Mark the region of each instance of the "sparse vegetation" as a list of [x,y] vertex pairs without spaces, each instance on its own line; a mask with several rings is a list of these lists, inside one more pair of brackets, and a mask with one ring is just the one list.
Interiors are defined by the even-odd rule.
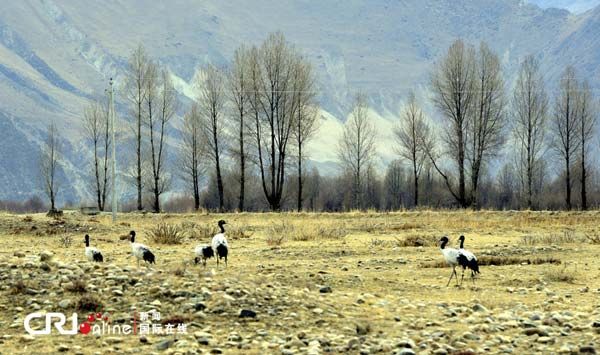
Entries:
[[187,316],[180,314],[173,314],[161,319],[161,324],[164,326],[170,324],[174,326],[176,326],[180,324],[185,324],[189,322],[190,320],[191,319]]
[[72,244],[73,239],[71,235],[64,235],[59,238],[60,245],[65,248],[69,248]]
[[69,292],[76,293],[83,293],[87,292],[87,285],[85,281],[86,280],[79,279],[75,279],[65,287],[65,290]]
[[169,245],[180,244],[184,242],[185,236],[184,231],[181,225],[170,224],[166,223],[159,223],[159,224],[151,228],[148,234],[149,236],[149,240],[153,242],[153,243]]
[[528,246],[539,245],[567,244],[584,242],[586,240],[582,237],[577,235],[572,231],[565,231],[561,234],[557,233],[546,235],[526,235],[521,237],[521,243]]
[[544,273],[544,279],[551,282],[556,282],[573,283],[576,279],[576,275],[574,271],[567,267],[567,265],[563,265],[563,267],[551,267],[547,269]]
[[[529,265],[552,264],[559,264],[562,262],[559,259],[552,257],[524,258],[525,257],[509,257],[487,256],[483,256],[478,258],[478,262],[479,266],[494,266],[517,265]],[[448,267],[448,264],[443,260],[433,261],[435,262],[423,263],[421,266],[424,268],[441,268]]]
[[80,311],[85,312],[95,312],[99,311],[103,309],[103,305],[99,298],[93,295],[89,294],[85,294],[78,300],[76,308]]
[[13,295],[18,295],[25,294],[28,287],[26,283],[21,279],[18,279],[11,285],[9,293]]
[[[570,341],[569,337],[557,337],[552,345],[539,344],[536,337],[523,336],[523,328],[505,325],[502,314],[511,314],[518,323],[524,320],[538,324],[553,333],[562,331],[562,326],[553,327],[551,318],[566,311],[584,313],[596,301],[597,257],[600,246],[591,242],[573,243],[569,241],[597,234],[597,212],[564,212],[412,211],[395,213],[357,212],[349,214],[291,213],[252,213],[185,215],[123,214],[118,217],[124,225],[113,225],[108,214],[100,214],[93,226],[86,225],[88,217],[68,211],[56,230],[81,228],[82,233],[61,232],[40,238],[29,230],[13,236],[9,230],[24,223],[23,216],[0,215],[0,235],[3,239],[3,251],[0,255],[0,273],[4,286],[0,286],[0,307],[9,305],[17,310],[0,315],[0,323],[12,324],[39,306],[41,311],[50,308],[69,315],[74,311],[83,319],[93,312],[107,314],[113,325],[130,324],[134,308],[139,313],[157,309],[162,319],[152,321],[163,326],[186,324],[188,334],[178,334],[172,346],[178,351],[204,351],[206,342],[227,352],[263,353],[257,344],[249,343],[243,350],[237,346],[246,339],[264,339],[263,331],[282,339],[292,330],[310,342],[323,336],[323,328],[317,323],[326,322],[331,346],[321,344],[323,352],[352,353],[360,350],[346,347],[357,335],[374,344],[394,345],[411,336],[392,324],[412,324],[429,333],[441,331],[456,334],[466,344],[452,343],[458,353],[467,349],[481,350],[479,343],[492,340],[496,333],[474,332],[480,339],[475,342],[461,336],[473,327],[500,325],[506,337],[522,336],[520,343],[511,346],[514,353],[529,353],[531,344],[550,353]],[[449,235],[454,247],[460,234],[467,236],[466,248],[478,255],[481,273],[472,286],[468,271],[462,288],[446,287],[450,271],[437,245],[440,236]],[[182,244],[151,245],[158,263],[147,269],[125,255],[129,253],[128,242],[118,242],[118,236],[133,230],[139,231],[141,242],[148,242],[148,232],[160,222],[176,226],[185,238]],[[215,220],[228,220],[231,250],[228,267],[216,267],[216,259],[209,259],[207,267],[193,264],[193,247],[199,243],[208,243],[217,230]],[[110,260],[104,263],[79,262],[86,259],[77,241],[88,229]],[[140,337],[123,337],[117,345],[103,340],[96,351],[107,353],[140,346]],[[22,327],[7,328],[3,348],[12,353],[23,346]],[[31,349],[43,347],[49,353],[57,352],[60,337],[38,337],[26,345]],[[252,232],[252,238],[232,240],[230,231],[235,227]],[[592,311],[590,317],[574,317],[570,322],[576,327],[588,327],[594,320]],[[63,250],[58,241],[64,234],[73,235],[73,250]],[[51,220],[35,214],[32,221],[42,228]],[[151,347],[173,337],[147,337]],[[190,231],[201,230],[207,225],[205,236],[195,241]],[[523,244],[523,235],[539,236],[532,245]],[[488,311],[470,311],[478,303]],[[55,255],[50,260],[40,261],[42,255]],[[529,317],[535,312],[541,316],[538,322]],[[448,339],[441,338],[435,341],[444,346]],[[256,319],[239,317],[242,311]],[[244,333],[235,330],[244,323]],[[46,265],[52,268],[47,272],[40,268]],[[385,338],[380,336],[382,329],[387,329]],[[359,311],[376,309],[376,313]],[[285,321],[285,330],[278,326]]]
[[280,246],[282,245],[285,237],[282,235],[270,235],[266,237],[266,241],[267,245],[272,246],[270,247]]

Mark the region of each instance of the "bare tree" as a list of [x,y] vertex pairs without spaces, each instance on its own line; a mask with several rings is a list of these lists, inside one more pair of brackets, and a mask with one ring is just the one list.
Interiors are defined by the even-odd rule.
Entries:
[[182,146],[180,160],[184,180],[189,183],[192,189],[194,198],[194,209],[198,210],[200,206],[200,181],[205,172],[205,166],[202,161],[202,157],[205,155],[205,150],[202,132],[202,126],[201,115],[197,104],[193,104],[189,112],[184,115],[184,119],[182,133]]
[[429,140],[429,127],[426,122],[424,115],[416,100],[414,93],[410,92],[408,97],[408,101],[404,108],[399,125],[395,127],[394,132],[397,145],[397,153],[411,163],[412,169],[414,186],[413,191],[413,202],[416,207],[419,203],[419,179],[422,168],[426,158],[425,146],[424,142]]
[[403,194],[404,174],[404,169],[400,160],[394,160],[388,165],[384,181],[384,186],[386,199],[385,208],[388,210],[398,210],[403,207],[404,204],[402,198]]
[[296,101],[295,106],[296,113],[293,135],[296,144],[297,156],[298,189],[297,196],[297,211],[302,210],[303,202],[303,187],[304,183],[303,162],[305,158],[303,151],[304,145],[316,134],[318,127],[318,109],[315,102],[315,79],[313,74],[311,64],[300,59],[295,66],[294,79],[293,83],[296,96],[294,99]]
[[593,138],[596,126],[597,116],[596,107],[593,101],[592,92],[589,84],[586,79],[582,84],[577,99],[577,115],[579,122],[579,131],[580,153],[579,163],[581,164],[580,169],[581,199],[581,206],[582,210],[587,210],[588,206],[587,197],[587,160],[589,154],[587,149],[590,142]]
[[528,210],[533,208],[534,179],[537,174],[544,149],[544,141],[546,132],[546,120],[548,113],[548,100],[542,76],[539,70],[539,62],[532,56],[528,56],[522,63],[519,71],[515,89],[513,95],[513,125],[512,129],[516,144],[519,171],[522,184],[525,188],[526,201]]
[[565,197],[566,207],[569,211],[572,207],[571,197],[572,189],[572,183],[571,172],[573,160],[581,142],[579,138],[580,126],[577,109],[578,103],[578,85],[574,68],[569,66],[565,70],[561,76],[559,93],[555,103],[554,116],[554,147],[560,156],[564,159],[565,169],[565,183],[566,195]]
[[53,121],[48,127],[45,145],[41,147],[40,166],[40,171],[44,189],[50,201],[50,212],[56,212],[56,197],[60,188],[60,185],[58,177],[58,171],[61,159],[60,138],[55,124]]
[[247,117],[250,109],[249,99],[250,99],[248,91],[250,85],[248,77],[249,55],[248,51],[242,46],[235,51],[232,66],[228,74],[228,84],[230,99],[234,107],[234,112],[233,120],[237,127],[237,134],[238,140],[237,148],[231,147],[232,151],[239,161],[239,188],[238,211],[245,211],[246,164],[247,158],[246,144],[248,127]]
[[146,89],[147,85],[146,80],[149,59],[143,46],[139,45],[132,53],[130,57],[126,74],[127,78],[126,96],[132,106],[131,112],[134,122],[135,147],[136,157],[135,177],[137,192],[137,210],[143,210],[142,190],[143,186],[142,177],[142,128],[144,105],[146,98]]
[[249,78],[251,83],[250,90],[250,102],[254,121],[252,133],[257,154],[257,160],[263,191],[271,209],[280,211],[286,176],[285,172],[289,150],[289,144],[295,124],[298,100],[295,100],[297,88],[293,86],[295,67],[301,60],[294,48],[288,44],[281,33],[274,33],[269,36],[259,49],[250,50]]
[[490,157],[494,156],[500,148],[504,141],[503,130],[505,123],[504,107],[505,107],[504,85],[498,56],[490,50],[483,41],[477,54],[475,77],[475,82],[473,87],[476,93],[474,111],[470,117],[471,121],[468,126],[468,137],[469,143],[467,149],[468,159],[471,165],[470,173],[471,181],[471,196],[470,201],[471,205],[478,207],[479,194],[478,189],[481,172]]
[[431,160],[434,167],[442,177],[451,194],[457,201],[461,207],[468,207],[468,202],[466,191],[466,173],[465,164],[467,149],[467,139],[470,117],[477,99],[474,91],[475,87],[476,68],[473,49],[466,46],[461,40],[457,40],[450,47],[446,56],[436,67],[432,76],[432,89],[434,96],[433,101],[435,105],[442,114],[446,127],[444,134],[445,149],[440,155],[449,155],[456,166],[458,173],[458,192],[452,185],[449,174],[441,170],[441,166],[434,160],[440,157],[435,153],[433,144],[429,144],[427,153]]
[[85,137],[91,142],[93,147],[94,183],[94,188],[96,196],[98,209],[104,211],[108,189],[108,182],[109,178],[108,169],[109,149],[111,144],[110,133],[110,122],[107,108],[99,102],[96,101],[89,104],[84,111],[84,119],[83,126]]
[[207,146],[206,153],[214,163],[219,200],[219,211],[223,211],[224,207],[224,191],[222,174],[221,169],[221,157],[223,150],[223,146],[222,138],[224,131],[224,124],[222,115],[226,97],[225,98],[223,75],[221,71],[212,65],[208,65],[204,70],[205,76],[205,80],[202,84],[198,98],[198,102],[201,114],[203,136]]
[[368,114],[368,104],[364,95],[358,94],[355,98],[351,115],[346,123],[337,149],[338,157],[343,168],[351,174],[352,178],[352,202],[353,208],[362,208],[362,195],[364,188],[364,184],[363,179],[366,173],[367,167],[371,165],[376,155],[376,149],[375,145],[376,133],[375,127]]
[[147,125],[150,145],[150,159],[152,174],[152,180],[150,189],[153,196],[153,212],[158,213],[161,211],[160,206],[160,197],[167,189],[169,185],[169,178],[164,168],[166,156],[167,125],[175,113],[177,103],[175,91],[168,73],[165,69],[159,73],[159,69],[156,64],[150,63],[148,67],[147,78],[147,94],[146,98],[147,108],[147,112],[145,124]]

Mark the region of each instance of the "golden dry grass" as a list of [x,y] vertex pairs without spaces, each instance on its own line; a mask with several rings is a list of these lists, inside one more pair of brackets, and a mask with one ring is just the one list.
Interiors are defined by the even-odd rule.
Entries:
[[[600,270],[600,246],[592,242],[600,233],[600,212],[420,211],[391,213],[263,213],[155,215],[121,214],[118,224],[112,225],[109,215],[89,217],[68,213],[60,224],[42,215],[20,216],[0,213],[0,235],[3,245],[0,257],[6,275],[11,264],[24,262],[15,252],[38,255],[43,250],[52,251],[59,262],[83,264],[83,234],[90,233],[92,244],[102,250],[107,262],[94,272],[107,272],[108,264],[123,269],[150,288],[167,284],[170,289],[183,288],[198,292],[209,279],[213,295],[243,288],[257,298],[264,290],[277,289],[277,293],[257,302],[266,306],[274,300],[289,299],[290,308],[277,315],[260,314],[257,321],[240,324],[237,317],[209,313],[190,330],[190,348],[208,351],[216,346],[228,353],[260,354],[281,352],[281,348],[268,348],[269,336],[244,349],[227,346],[227,339],[233,331],[252,338],[264,330],[284,340],[300,333],[338,333],[349,338],[356,336],[355,324],[369,324],[368,337],[384,339],[404,338],[438,327],[451,334],[461,334],[470,328],[463,322],[440,322],[440,304],[469,307],[478,302],[497,314],[513,311],[516,305],[526,307],[530,311],[599,313],[597,304]],[[24,280],[3,286],[0,292],[0,321],[6,334],[2,349],[7,352],[54,352],[65,339],[58,337],[44,337],[22,344],[23,327],[8,328],[27,312],[27,288],[40,288]],[[461,233],[466,236],[466,248],[478,255],[483,266],[475,287],[445,287],[449,272],[434,241],[447,234],[454,244]],[[194,265],[192,250],[197,243],[209,243],[219,218],[227,220],[231,247],[228,268],[217,269],[213,258],[206,270]],[[157,257],[156,269],[148,276],[135,270],[135,260],[126,258],[130,250],[127,241],[118,238],[132,229],[137,231],[139,241],[152,247]],[[84,286],[80,284],[67,291],[80,309],[110,306],[114,298],[90,290],[78,292]],[[167,245],[152,242],[151,233],[162,222],[183,228],[181,244]],[[86,354],[88,348],[97,351],[115,351],[115,345],[103,342],[101,338],[86,337],[73,340],[68,345]],[[193,315],[162,298],[164,316],[174,320],[194,322]],[[209,329],[215,341],[209,346],[196,345],[191,332]],[[117,347],[122,350],[141,347],[137,337],[124,337]],[[463,339],[465,349],[481,349],[482,342]],[[127,293],[124,298],[132,305],[149,301]],[[523,343],[516,353],[536,353],[536,348]],[[73,245],[66,248],[60,240],[66,235],[73,236]],[[318,294],[323,285],[331,287],[332,293]],[[549,347],[557,351],[563,343],[560,339]],[[20,313],[11,311],[16,304],[26,309]],[[507,328],[505,335],[510,336],[519,329]],[[162,337],[150,337],[149,343],[156,344]],[[51,264],[49,274],[57,271]],[[46,296],[37,295],[38,303]],[[569,340],[578,345],[577,337]]]

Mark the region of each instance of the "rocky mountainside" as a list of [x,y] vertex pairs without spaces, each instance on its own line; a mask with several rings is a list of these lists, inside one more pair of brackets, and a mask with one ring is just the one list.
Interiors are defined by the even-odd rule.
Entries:
[[[123,70],[130,52],[139,43],[170,70],[185,109],[193,95],[194,78],[204,63],[225,64],[239,45],[260,43],[269,32],[280,30],[313,62],[319,78],[320,100],[323,110],[323,128],[311,148],[312,163],[331,169],[336,153],[331,149],[339,134],[353,93],[360,90],[368,95],[381,132],[381,154],[384,161],[393,156],[385,143],[404,96],[413,87],[421,98],[427,98],[427,84],[432,65],[445,51],[448,45],[459,36],[474,44],[485,39],[500,55],[510,80],[523,56],[533,52],[541,58],[550,83],[566,64],[574,64],[585,77],[598,78],[600,58],[600,7],[577,16],[565,10],[541,8],[518,0],[419,1],[399,0],[360,0],[315,2],[303,0],[274,1],[256,0],[250,6],[243,0],[198,2],[187,0],[149,2],[138,0],[87,1],[65,0],[33,0],[15,1],[1,0],[3,10],[0,14],[0,125],[3,135],[0,141],[0,199],[19,199],[40,193],[37,175],[37,162],[43,131],[50,121],[57,122],[65,139],[65,161],[63,174],[69,179],[60,197],[64,201],[78,201],[89,197],[87,186],[89,151],[81,133],[82,111],[88,100],[102,93],[109,77],[114,77],[118,86],[123,85]],[[124,126],[127,113],[118,92],[119,115]]]

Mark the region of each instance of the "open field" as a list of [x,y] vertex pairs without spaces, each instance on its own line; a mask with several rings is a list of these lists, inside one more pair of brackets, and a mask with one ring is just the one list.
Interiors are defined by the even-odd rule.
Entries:
[[[419,212],[404,213],[164,215],[124,214],[114,227],[108,215],[90,217],[70,212],[59,222],[40,215],[29,216],[0,214],[0,324],[3,334],[0,343],[0,354],[65,352],[72,353],[241,353],[245,354],[292,353],[483,353],[543,354],[600,352],[600,212]],[[176,335],[75,335],[29,336],[23,328],[24,316],[35,311],[77,312],[82,323],[95,305],[110,318],[111,324],[130,324],[134,312],[160,311],[162,324],[185,322],[188,333]],[[445,265],[436,241],[447,234],[454,246],[460,233],[466,236],[465,247],[476,254],[483,264],[474,288],[466,277],[462,287],[446,286],[451,269]],[[230,248],[229,266],[217,269],[213,258],[206,269],[193,263],[193,246],[209,242],[219,219],[225,219]],[[118,237],[136,229],[139,241],[153,248],[158,263],[151,270],[137,269],[128,242]],[[151,229],[160,223],[177,224],[183,243],[165,246],[149,239]],[[94,265],[83,258],[83,234],[92,236],[92,245],[102,249],[106,262]],[[240,317],[241,310],[255,311],[256,317]]]

